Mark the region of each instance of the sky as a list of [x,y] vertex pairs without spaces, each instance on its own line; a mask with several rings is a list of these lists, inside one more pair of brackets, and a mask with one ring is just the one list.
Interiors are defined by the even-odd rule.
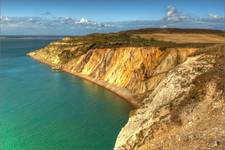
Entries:
[[188,28],[201,28],[220,29],[224,30],[224,7],[225,3],[224,0],[0,0],[0,34],[5,35],[79,35],[97,32],[113,32],[123,30],[156,27],[163,28],[167,27]]

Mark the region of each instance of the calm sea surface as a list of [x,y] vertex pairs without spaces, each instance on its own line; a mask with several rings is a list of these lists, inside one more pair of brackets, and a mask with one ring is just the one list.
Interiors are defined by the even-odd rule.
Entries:
[[41,39],[1,39],[0,42],[0,150],[65,150],[88,149],[113,149],[116,138],[121,128],[126,124],[128,117],[128,112],[133,108],[129,104],[119,97],[103,88],[89,82],[62,72],[52,71],[48,66],[41,64],[25,55],[28,52],[43,47],[53,40]]

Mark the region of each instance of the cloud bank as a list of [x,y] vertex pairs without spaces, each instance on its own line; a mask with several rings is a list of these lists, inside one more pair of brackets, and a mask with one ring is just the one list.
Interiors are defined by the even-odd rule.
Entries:
[[0,23],[1,27],[0,33],[3,35],[15,34],[24,35],[31,35],[35,34],[48,35],[80,35],[97,32],[112,32],[131,29],[146,28],[152,27],[157,28],[161,27],[162,28],[200,28],[219,29],[224,30],[224,20],[225,22],[224,16],[219,16],[213,13],[208,14],[208,16],[204,17],[199,17],[190,15],[185,13],[178,10],[174,6],[170,5],[167,9],[163,18],[157,21],[145,20],[125,21],[103,22],[98,22],[86,18],[82,18],[78,19],[69,17],[52,17],[52,13],[47,11],[42,13],[40,17],[20,17],[0,16]]

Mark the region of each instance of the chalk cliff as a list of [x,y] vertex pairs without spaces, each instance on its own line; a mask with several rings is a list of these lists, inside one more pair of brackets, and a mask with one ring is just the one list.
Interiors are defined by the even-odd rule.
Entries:
[[89,80],[105,87],[123,97],[137,107],[131,112],[128,122],[119,134],[115,145],[115,149],[128,150],[143,149],[141,150],[154,149],[217,149],[224,148],[225,143],[224,120],[224,93],[223,89],[224,73],[224,63],[223,44],[204,45],[188,44],[179,44],[171,42],[165,42],[153,39],[133,38],[133,35],[126,33],[115,34],[91,35],[84,37],[68,37],[52,43],[46,47],[28,54],[31,57],[41,62],[49,65],[54,69],[59,69]]

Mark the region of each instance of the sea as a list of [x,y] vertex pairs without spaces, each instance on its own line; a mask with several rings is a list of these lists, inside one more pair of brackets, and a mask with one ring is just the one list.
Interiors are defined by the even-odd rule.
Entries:
[[51,42],[57,40],[62,37],[26,37],[15,36],[11,37],[4,37],[0,38],[0,150],[109,150],[113,149],[117,137],[121,128],[125,125],[128,120],[129,111],[133,109],[131,105],[121,98],[106,89],[95,84],[63,72],[53,70],[49,67],[34,60],[26,55],[26,53],[43,47],[47,45]]

